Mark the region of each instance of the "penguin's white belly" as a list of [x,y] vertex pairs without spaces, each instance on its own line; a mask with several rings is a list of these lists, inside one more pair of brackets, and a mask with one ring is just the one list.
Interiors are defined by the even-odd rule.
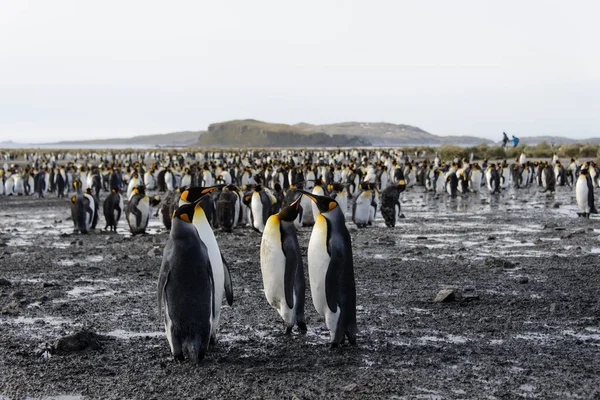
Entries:
[[354,218],[354,222],[358,225],[367,224],[369,220],[370,213],[372,208],[371,205],[371,194],[364,194],[359,195],[356,201],[357,202],[355,212]]
[[292,310],[297,306],[294,298],[294,307],[290,309],[285,298],[285,269],[286,259],[282,249],[279,220],[273,215],[267,222],[264,233],[262,237],[260,259],[265,296],[269,304],[277,310],[288,326],[293,326],[295,323],[295,314]]
[[144,183],[147,189],[150,190],[154,190],[155,188],[155,183],[154,178],[151,173],[146,173],[144,176]]
[[471,176],[471,190],[474,192],[479,192],[479,190],[481,186],[481,173],[473,172]]
[[587,181],[584,176],[583,180],[582,178],[578,179],[576,187],[576,197],[577,203],[580,209],[585,213],[589,213],[591,208],[588,202],[588,192],[589,190],[587,185]]
[[263,213],[263,207],[260,195],[256,192],[252,195],[251,204],[251,208],[253,223],[253,227],[260,232],[264,232]]
[[312,212],[312,207],[313,201],[306,197],[307,196],[302,196],[300,203],[302,207],[303,210],[302,219],[301,223],[307,225],[312,226],[315,222],[315,218]]
[[170,172],[166,172],[164,176],[165,180],[165,185],[166,183],[167,190],[171,191],[174,190],[173,178],[173,174]]
[[345,216],[348,206],[347,207],[348,201],[348,200],[346,192],[345,191],[343,192],[338,194],[335,199],[338,203],[340,209],[344,215]]
[[24,180],[20,177],[16,177],[14,180],[14,184],[13,191],[15,194],[22,195],[24,194]]
[[196,211],[194,216],[193,223],[197,230],[201,240],[203,241],[207,249],[212,271],[214,284],[214,304],[215,313],[212,319],[212,325],[211,334],[214,336],[218,327],[224,291],[224,284],[225,278],[223,262],[220,250],[213,231],[208,222],[204,213]]
[[339,316],[340,310],[337,305],[335,313],[330,310],[327,302],[326,289],[326,277],[331,259],[327,251],[327,224],[324,216],[319,215],[312,231],[308,247],[308,264],[310,285],[313,304],[316,310],[321,316],[325,317],[327,327],[332,333],[333,338]]
[[130,227],[131,226],[137,229],[145,229],[148,224],[150,212],[149,199],[147,195],[142,199],[141,199],[137,205],[138,210],[141,212],[141,222],[138,227],[136,216],[132,213],[130,213],[129,218]]
[[135,178],[130,180],[128,185],[127,192],[127,199],[130,200],[133,194],[133,191],[134,187],[141,185],[139,179]]
[[181,178],[181,187],[189,187],[191,184],[191,177],[190,175],[186,175]]
[[[310,201],[312,209],[313,219],[316,221],[318,214],[319,216],[319,211],[318,207],[316,203],[312,201]],[[311,193],[320,196],[324,196],[324,192],[322,188],[319,186],[315,186],[315,187]]]

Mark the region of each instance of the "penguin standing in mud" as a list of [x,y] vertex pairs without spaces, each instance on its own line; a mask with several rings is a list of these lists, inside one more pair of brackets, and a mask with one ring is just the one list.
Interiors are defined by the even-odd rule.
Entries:
[[109,229],[112,231],[116,232],[118,223],[124,208],[123,203],[123,198],[118,189],[112,189],[110,194],[105,198],[103,205],[103,209],[106,223],[105,230]]
[[305,296],[305,279],[300,247],[298,243],[294,221],[298,215],[300,204],[300,197],[291,204],[283,208],[278,214],[270,216],[266,223],[261,242],[260,262],[265,295],[269,304],[276,309],[285,322],[286,334],[290,334],[296,324],[299,330],[304,333],[307,331],[304,312]]
[[257,185],[254,190],[251,200],[250,204],[252,221],[252,225],[255,230],[262,233],[264,230],[265,224],[271,213],[272,202],[271,198],[267,192],[263,189],[261,185]]
[[74,223],[74,233],[79,232],[85,234],[87,234],[91,228],[94,217],[94,211],[95,207],[93,203],[93,198],[90,202],[90,196],[87,196],[83,193],[81,183],[80,181],[75,181],[73,184],[76,190],[76,194],[71,197],[71,216]]
[[356,292],[354,274],[351,238],[346,226],[344,216],[335,200],[322,196],[315,196],[307,192],[302,192],[319,206],[320,213],[311,234],[308,247],[308,262],[311,293],[315,308],[320,315],[324,317],[331,336],[331,347],[334,348],[344,343],[346,337],[352,345],[356,345],[356,335],[358,331],[356,321]]
[[452,197],[456,197],[457,193],[458,184],[459,180],[456,173],[454,172],[449,172],[446,178],[447,182],[446,187],[447,193]]
[[383,190],[381,197],[381,213],[387,227],[395,227],[398,219],[405,217],[401,213],[401,205],[399,199],[400,194],[406,189],[406,184],[404,180],[399,180],[397,184],[389,186]]
[[224,188],[216,204],[216,211],[218,224],[225,232],[231,232],[237,225],[239,219],[240,209],[240,198],[236,191],[238,189],[233,184]]
[[207,247],[201,240],[197,231],[193,224],[195,204],[187,204],[178,208],[174,214],[170,236],[164,250],[158,284],[158,299],[159,317],[164,323],[165,329],[171,352],[175,359],[182,360],[186,357],[196,363],[203,359],[208,349],[211,340],[212,326],[215,310],[215,283],[210,263]]
[[94,217],[93,218],[91,226],[91,229],[95,229],[98,221],[99,207],[99,201],[98,197],[94,194],[93,189],[92,187],[88,187],[85,191],[84,195],[89,198],[90,198],[90,205],[93,202]]
[[145,186],[139,186],[134,188],[133,187],[132,196],[127,205],[126,210],[126,217],[130,230],[134,234],[140,234],[145,232],[148,225],[151,211],[150,208],[150,202],[149,198],[145,193]]
[[372,206],[373,198],[371,191],[368,184],[364,182],[360,184],[361,190],[354,201],[352,214],[353,220],[357,227],[362,228],[366,226],[369,222],[371,211]]
[[587,167],[582,167],[580,174],[577,181],[575,190],[576,194],[576,200],[578,205],[582,212],[577,215],[589,218],[592,213],[596,214],[597,212],[594,204],[594,200],[593,185],[590,177],[589,176],[589,171]]
[[211,192],[218,188],[214,186],[203,190],[203,195],[194,203],[193,217],[191,221],[196,229],[201,240],[206,246],[210,263],[214,285],[214,305],[212,318],[211,339],[212,344],[216,341],[216,333],[218,328],[223,297],[225,296],[230,307],[233,302],[233,292],[230,273],[221,252],[212,228],[202,207],[202,198],[209,196]]

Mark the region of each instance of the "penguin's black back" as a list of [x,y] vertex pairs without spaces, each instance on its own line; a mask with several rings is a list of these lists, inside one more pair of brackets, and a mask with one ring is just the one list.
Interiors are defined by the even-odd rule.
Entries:
[[216,205],[216,210],[218,225],[222,227],[224,231],[231,232],[235,221],[235,206],[238,199],[238,195],[230,190],[226,190],[222,192]]

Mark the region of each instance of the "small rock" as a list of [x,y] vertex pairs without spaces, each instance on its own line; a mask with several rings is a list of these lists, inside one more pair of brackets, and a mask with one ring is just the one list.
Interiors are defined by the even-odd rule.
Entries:
[[25,297],[25,293],[22,290],[18,290],[13,292],[10,294],[10,297],[15,298],[21,298]]
[[404,214],[403,213],[399,215],[399,219],[403,219],[406,218]]
[[22,307],[20,302],[16,300],[13,300],[13,301],[4,306],[1,311],[3,315],[17,315]]
[[488,242],[489,241],[493,241],[497,239],[493,236],[491,236],[487,237]]
[[561,204],[560,202],[557,202],[553,204],[552,207],[553,209],[557,209],[560,208]]
[[556,303],[551,303],[550,308],[549,306],[549,311],[552,313],[554,313],[556,309]]
[[54,282],[43,282],[42,287],[45,288],[60,286],[58,283]]
[[159,248],[155,247],[154,247],[148,251],[147,256],[152,257],[156,257],[162,255],[162,253]]
[[557,231],[563,231],[567,229],[564,227],[555,227],[554,229]]
[[445,289],[441,289],[437,294],[433,301],[436,302],[451,302],[457,300],[458,289],[454,288],[447,288]]
[[429,239],[425,236],[419,236],[415,238],[418,240],[425,240]]
[[342,390],[346,392],[350,392],[356,389],[357,385],[357,384],[352,383],[343,387]]
[[469,302],[473,301],[480,300],[480,296],[475,294],[467,294],[469,295],[465,295],[462,299],[463,302]]
[[77,242],[78,247],[79,246],[83,246],[84,245],[84,241],[81,239],[80,238]]
[[10,286],[13,284],[10,281],[4,278],[0,278],[0,286]]
[[527,284],[529,282],[529,278],[526,276],[523,276],[519,277],[519,281],[518,279],[519,284]]
[[77,268],[81,267],[81,263],[79,262],[75,262],[73,265],[73,267]]
[[101,349],[101,342],[106,338],[91,331],[85,329],[75,333],[75,334],[66,336],[61,338],[56,341],[53,347],[54,353],[66,353],[82,351],[88,349],[97,350]]

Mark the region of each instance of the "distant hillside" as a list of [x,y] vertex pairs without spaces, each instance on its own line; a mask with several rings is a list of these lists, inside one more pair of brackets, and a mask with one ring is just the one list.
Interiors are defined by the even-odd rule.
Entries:
[[237,120],[211,124],[207,132],[200,137],[197,143],[198,146],[215,147],[340,147],[367,146],[371,145],[370,141],[364,138],[352,135],[332,135],[317,131],[304,131],[295,126],[284,124],[268,123],[250,119],[245,120]]
[[600,144],[600,138],[596,137],[584,139],[573,139],[565,137],[559,136],[536,136],[534,137],[520,137],[519,139],[521,144],[535,145],[544,141],[549,144],[553,143],[557,145],[562,144],[576,144],[578,143],[583,144],[587,143]]
[[80,144],[91,145],[131,145],[166,146],[189,146],[195,144],[200,136],[206,132],[204,131],[183,131],[164,134],[142,135],[126,138],[100,139],[96,140],[76,141],[65,141],[54,143],[51,143],[59,146],[62,145],[76,145]]
[[341,123],[320,125],[314,125],[303,123],[293,125],[304,132],[324,132],[333,135],[341,135],[339,134],[358,136],[366,138],[375,146],[398,145],[436,145],[448,143],[461,145],[485,143],[490,144],[494,142],[486,139],[469,136],[455,136],[443,137],[431,134],[417,127],[409,125],[387,123],[381,122],[377,123],[363,122],[345,122]]

